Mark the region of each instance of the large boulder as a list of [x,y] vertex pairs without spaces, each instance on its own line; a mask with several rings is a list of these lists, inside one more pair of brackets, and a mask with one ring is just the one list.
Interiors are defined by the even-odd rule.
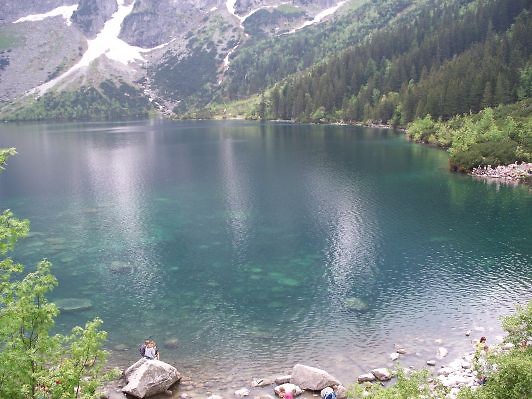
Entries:
[[320,391],[326,387],[329,387],[341,384],[338,380],[325,371],[320,369],[300,364],[296,364],[292,371],[290,382],[304,389],[316,391]]
[[142,358],[126,370],[124,374],[128,384],[122,389],[123,392],[138,398],[143,398],[167,391],[172,385],[181,379],[180,373],[172,366],[164,362],[157,360],[153,360]]

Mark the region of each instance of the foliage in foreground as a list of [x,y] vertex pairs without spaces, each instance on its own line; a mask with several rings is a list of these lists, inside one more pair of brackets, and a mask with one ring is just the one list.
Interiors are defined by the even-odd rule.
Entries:
[[[458,399],[527,399],[532,391],[532,347],[529,343],[532,339],[532,301],[525,306],[517,308],[516,313],[503,318],[502,325],[507,334],[505,341],[515,345],[513,349],[507,352],[496,351],[488,359],[487,381],[484,385],[478,386],[475,390],[468,388],[462,389],[459,394]],[[349,399],[408,399],[445,398],[449,390],[441,385],[429,383],[430,374],[428,370],[422,370],[407,374],[399,368],[396,383],[388,387],[384,387],[379,384],[374,384],[367,386],[357,384],[351,387],[348,394]],[[474,367],[478,369],[478,364]]]
[[514,344],[514,349],[506,353],[495,354],[488,359],[492,371],[488,373],[486,383],[476,390],[467,389],[460,392],[459,399],[527,399],[532,391],[532,347],[530,343],[532,336],[532,301],[525,306],[517,308],[516,313],[503,319],[503,328],[508,334],[504,341]]
[[532,162],[532,103],[529,99],[509,106],[501,106],[495,109],[487,108],[477,114],[457,116],[447,121],[440,121],[434,120],[428,115],[424,118],[418,119],[408,126],[408,135],[413,141],[433,144],[449,149],[451,166],[457,170],[470,170],[477,166],[509,164],[518,161]]
[[[399,368],[396,384],[385,388],[379,384],[373,384],[366,388],[362,385],[355,384],[351,387],[347,396],[351,399],[360,399],[364,398],[375,399],[412,399],[434,397],[440,397],[438,392],[432,391],[428,381],[430,373],[427,369],[406,374],[406,373]],[[443,392],[441,396],[444,397]]]
[[[21,278],[15,277],[23,271],[24,267],[5,255],[14,248],[17,240],[27,235],[29,231],[29,221],[15,218],[11,211],[7,210],[0,214],[0,353],[0,398],[20,399],[35,398],[43,399],[92,398],[96,397],[96,390],[107,376],[102,372],[107,353],[101,349],[107,334],[99,329],[103,322],[99,319],[88,321],[84,328],[75,326],[70,335],[51,334],[59,311],[55,305],[47,300],[46,295],[57,285],[57,281],[51,273],[51,263],[45,259],[39,262],[35,271],[27,274]],[[4,166],[7,158],[15,153],[14,149],[0,150],[0,169]]]

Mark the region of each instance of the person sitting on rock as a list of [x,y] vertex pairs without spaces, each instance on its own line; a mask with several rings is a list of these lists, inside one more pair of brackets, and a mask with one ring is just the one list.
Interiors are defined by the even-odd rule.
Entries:
[[145,356],[145,350],[147,346],[150,341],[149,339],[145,339],[143,343],[139,348],[139,352],[142,358],[143,357]]
[[149,341],[145,349],[144,356],[144,358],[152,360],[156,359],[156,356],[155,345],[153,341]]

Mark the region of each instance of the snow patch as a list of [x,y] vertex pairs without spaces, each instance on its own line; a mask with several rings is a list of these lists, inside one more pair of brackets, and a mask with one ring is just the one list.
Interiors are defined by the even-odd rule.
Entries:
[[79,5],[73,5],[69,6],[61,6],[54,9],[46,13],[38,14],[34,14],[22,17],[12,23],[31,22],[41,21],[49,17],[62,16],[65,20],[67,25],[70,26],[72,23],[70,19],[72,15]]
[[313,20],[309,21],[307,21],[301,25],[301,26],[294,29],[287,33],[295,33],[295,32],[304,28],[311,25],[319,23],[325,18],[335,13],[340,7],[344,5],[347,1],[341,1],[334,6],[324,10],[319,13],[315,16]]
[[59,82],[83,68],[87,67],[95,60],[103,55],[126,66],[132,62],[139,61],[144,62],[145,60],[142,54],[165,46],[171,42],[149,49],[133,46],[118,38],[121,29],[121,25],[126,16],[130,14],[134,6],[134,2],[126,6],[124,0],[118,0],[118,9],[104,25],[103,29],[99,32],[95,38],[87,41],[88,47],[86,51],[78,62],[62,75],[31,90],[28,94],[43,94]]

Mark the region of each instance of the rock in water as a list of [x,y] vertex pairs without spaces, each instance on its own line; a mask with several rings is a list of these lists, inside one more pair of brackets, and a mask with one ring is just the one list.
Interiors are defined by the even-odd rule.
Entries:
[[371,373],[380,381],[387,381],[391,379],[392,377],[392,373],[386,368],[379,368],[371,370]]
[[320,391],[324,388],[336,385],[340,385],[340,382],[334,377],[325,371],[320,369],[300,364],[296,364],[292,371],[290,383],[297,385],[303,389],[318,391]]
[[150,360],[142,358],[126,370],[124,374],[128,383],[121,391],[138,398],[143,398],[167,391],[172,385],[181,379],[180,373],[172,366],[164,362],[157,360]]
[[234,392],[235,396],[240,397],[249,396],[250,392],[247,388],[242,388]]
[[289,383],[291,378],[291,375],[283,375],[281,376],[277,376],[275,379],[275,383],[279,385],[286,383]]
[[53,301],[61,312],[69,312],[82,311],[87,310],[92,308],[92,303],[90,300],[81,298],[64,298]]
[[375,376],[371,373],[366,373],[366,374],[359,375],[357,379],[358,383],[368,382],[372,382],[376,380]]
[[344,305],[348,310],[355,311],[363,311],[367,310],[368,306],[363,300],[357,297],[349,297],[344,300]]

